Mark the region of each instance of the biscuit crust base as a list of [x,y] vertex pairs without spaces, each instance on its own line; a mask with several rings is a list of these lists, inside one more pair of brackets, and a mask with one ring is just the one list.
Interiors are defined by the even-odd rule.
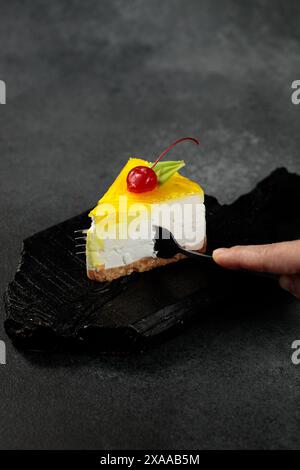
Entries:
[[[136,261],[124,266],[113,268],[105,269],[103,265],[102,269],[100,266],[97,270],[87,270],[87,275],[89,279],[94,280],[100,282],[108,281],[109,282],[116,279],[120,277],[129,275],[134,272],[145,272],[150,270],[154,268],[160,267],[176,262],[187,257],[181,253],[174,255],[174,257],[167,259],[153,257],[146,257]],[[205,252],[206,246],[205,242],[203,246],[198,252]]]

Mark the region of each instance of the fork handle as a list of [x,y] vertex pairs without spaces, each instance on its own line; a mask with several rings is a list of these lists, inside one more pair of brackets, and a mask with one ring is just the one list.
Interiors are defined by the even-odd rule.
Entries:
[[190,258],[194,258],[198,260],[199,261],[204,261],[205,259],[209,262],[213,262],[214,261],[212,256],[207,254],[195,251],[188,250],[183,248],[181,248],[177,251],[179,252]]
[[[199,261],[204,262],[213,263],[213,265],[220,268],[221,269],[225,270],[227,268],[224,268],[216,263],[211,255],[209,255],[202,253],[181,248],[180,249],[180,253],[181,253],[187,256],[187,257],[196,259]],[[277,274],[266,272],[251,271],[249,270],[237,269],[239,270],[232,270],[238,273],[247,274],[252,274],[256,276],[261,277],[266,279],[277,280],[279,279],[279,275]]]

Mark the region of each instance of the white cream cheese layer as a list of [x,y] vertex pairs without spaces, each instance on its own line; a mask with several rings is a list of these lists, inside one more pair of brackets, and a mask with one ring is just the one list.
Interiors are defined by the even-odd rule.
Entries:
[[[154,240],[155,232],[154,225],[161,226],[169,230],[181,245],[188,249],[195,250],[199,250],[204,246],[206,234],[205,209],[202,195],[193,195],[184,198],[174,199],[164,203],[158,204],[153,204],[150,211],[145,211],[139,215],[138,222],[131,220],[134,226],[127,225],[125,229],[121,224],[116,224],[116,230],[103,237],[103,232],[99,232],[99,226],[93,221],[91,226],[87,233],[87,270],[118,268],[146,257],[155,257]],[[126,237],[119,234],[127,233]]]

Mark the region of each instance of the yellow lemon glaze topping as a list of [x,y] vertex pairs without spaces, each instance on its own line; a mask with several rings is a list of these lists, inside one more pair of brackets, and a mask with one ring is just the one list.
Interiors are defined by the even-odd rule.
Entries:
[[137,166],[150,166],[150,163],[145,160],[137,158],[130,158],[114,182],[103,196],[98,202],[97,206],[89,213],[90,217],[97,218],[97,215],[102,217],[102,212],[99,207],[104,203],[112,205],[118,212],[119,202],[119,196],[127,196],[127,205],[129,208],[131,204],[140,203],[147,205],[162,203],[169,200],[182,198],[186,196],[197,195],[195,194],[201,195],[204,199],[204,192],[200,185],[179,174],[177,171],[170,179],[163,184],[157,186],[154,190],[141,193],[134,193],[127,190],[127,176],[130,170]]

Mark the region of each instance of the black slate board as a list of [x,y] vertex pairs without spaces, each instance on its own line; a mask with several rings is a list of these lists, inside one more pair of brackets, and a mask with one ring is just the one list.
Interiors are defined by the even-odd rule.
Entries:
[[[8,335],[19,347],[34,349],[88,349],[105,352],[124,352],[144,348],[186,323],[217,310],[233,308],[260,296],[262,303],[264,296],[275,295],[279,290],[276,282],[257,278],[249,274],[241,275],[187,260],[142,274],[136,274],[108,283],[99,283],[87,280],[84,259],[75,254],[74,239],[74,230],[89,226],[87,212],[48,229],[25,240],[20,265],[14,279],[9,285],[4,295],[7,314],[5,326]],[[206,196],[208,245],[209,252],[219,246],[250,243],[265,243],[300,238],[300,176],[288,173],[285,169],[277,169],[250,193],[241,197],[231,205],[220,205],[214,197]]]

